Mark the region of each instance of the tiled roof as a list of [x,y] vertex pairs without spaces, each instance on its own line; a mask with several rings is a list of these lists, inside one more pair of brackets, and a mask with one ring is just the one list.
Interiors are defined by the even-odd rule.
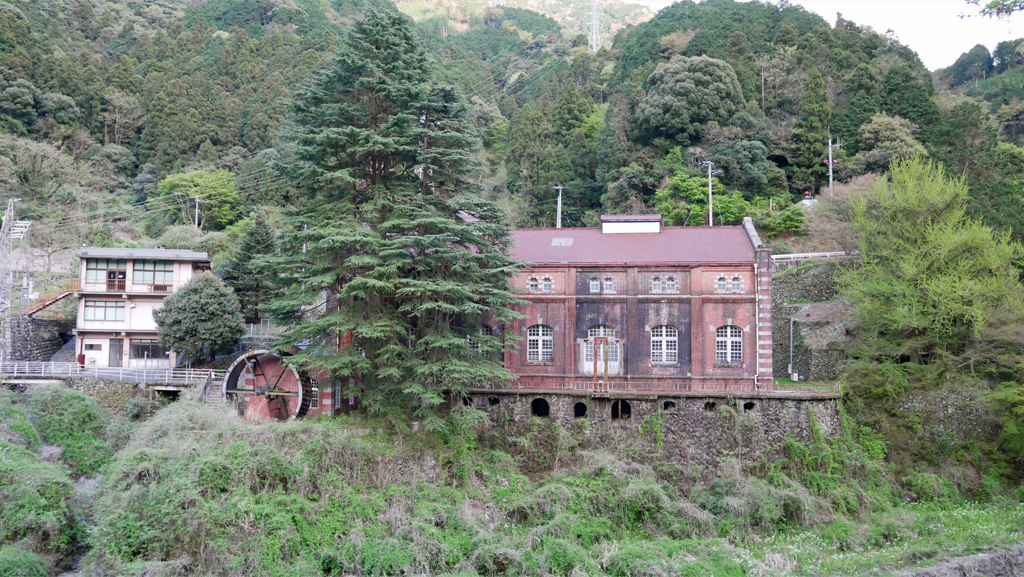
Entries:
[[512,256],[522,261],[535,264],[642,264],[673,263],[677,264],[696,263],[750,263],[755,261],[754,247],[742,226],[723,226],[719,227],[663,227],[660,233],[606,234],[599,228],[574,228],[516,229]]

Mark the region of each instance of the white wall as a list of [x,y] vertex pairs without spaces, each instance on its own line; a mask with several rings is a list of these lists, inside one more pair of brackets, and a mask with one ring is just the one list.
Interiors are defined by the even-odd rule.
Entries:
[[152,312],[162,307],[163,302],[143,301],[133,301],[129,306],[131,317],[130,330],[157,330],[157,327]]

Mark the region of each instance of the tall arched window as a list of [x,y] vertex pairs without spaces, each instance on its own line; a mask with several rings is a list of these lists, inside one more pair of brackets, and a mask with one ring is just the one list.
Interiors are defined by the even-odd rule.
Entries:
[[675,276],[671,276],[666,279],[665,286],[665,292],[678,292],[678,285]]
[[604,374],[606,363],[605,342],[597,344],[595,356],[595,338],[603,337],[608,339],[607,346],[607,366],[608,374],[616,374],[620,373],[621,348],[619,342],[615,339],[614,328],[608,326],[600,325],[588,329],[588,338],[584,341],[583,364],[581,371],[585,374],[594,374],[595,368],[599,374]]
[[651,285],[651,293],[658,293],[663,292],[663,287],[662,280],[660,276],[656,276],[652,278]]
[[539,282],[537,277],[530,277],[528,283],[528,290],[531,292],[538,292],[540,287]]
[[742,292],[742,282],[740,276],[736,276],[732,278],[732,292]]
[[678,360],[678,330],[671,326],[664,325],[654,327],[651,332],[651,363],[676,363]]
[[735,364],[742,362],[742,331],[739,327],[727,325],[716,329],[716,363]]
[[542,292],[553,292],[553,281],[551,277],[545,276],[542,280]]
[[589,282],[590,292],[593,293],[599,293],[601,288],[601,283],[598,277],[592,277]]
[[717,292],[726,292],[728,289],[728,285],[725,276],[719,276],[716,282],[716,288]]
[[530,363],[545,363],[552,362],[553,358],[553,331],[551,327],[546,325],[533,325],[528,328],[527,335],[527,350],[528,356],[527,361]]

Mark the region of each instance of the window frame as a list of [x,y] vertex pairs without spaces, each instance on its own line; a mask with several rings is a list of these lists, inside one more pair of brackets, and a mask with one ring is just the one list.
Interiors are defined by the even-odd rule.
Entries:
[[553,328],[547,325],[541,324],[537,324],[527,327],[527,364],[538,365],[545,365],[553,363]]
[[651,343],[650,347],[651,359],[651,364],[668,365],[673,365],[678,364],[679,338],[679,330],[675,326],[669,325],[659,325],[651,328]]
[[549,293],[553,292],[554,288],[554,284],[553,280],[551,276],[547,275],[541,279],[541,292],[545,293]]
[[606,276],[602,282],[602,288],[603,292],[608,293],[615,293],[615,285],[614,278],[610,276]]
[[678,293],[678,282],[676,276],[667,276],[664,282],[664,288],[665,292],[670,293]]
[[320,391],[319,387],[315,386],[311,387],[310,402],[308,408],[310,410],[319,410],[320,406]]
[[651,282],[651,293],[660,293],[664,292],[664,286],[660,275],[652,277]]
[[732,292],[742,292],[743,290],[742,285],[742,281],[741,276],[737,275],[733,276],[730,282]]
[[598,294],[601,292],[601,288],[602,284],[600,279],[596,276],[589,279],[589,288],[591,294]]
[[[172,285],[174,274],[174,261],[164,260],[140,260],[133,260],[133,275],[132,284],[149,286],[158,285]],[[157,280],[157,275],[162,278]]]
[[743,364],[743,331],[740,327],[733,325],[725,325],[716,328],[715,347],[715,362],[716,366],[738,366]]
[[129,339],[129,360],[161,359],[167,356],[168,351],[161,346],[158,339]]
[[127,271],[127,259],[110,259],[88,258],[86,261],[85,282],[89,284],[105,284],[107,281],[107,272],[112,271]]
[[534,276],[528,279],[528,288],[529,292],[540,292],[540,285],[538,277]]
[[[126,301],[96,300],[85,300],[83,308],[83,321],[109,322],[123,322],[125,318]],[[96,318],[96,311],[103,310],[103,318]],[[109,309],[113,311],[114,318],[107,318]],[[92,311],[92,315],[90,319],[90,311]],[[121,311],[118,319],[118,311]]]
[[720,275],[716,280],[716,292],[723,293],[728,292],[729,285],[725,275]]

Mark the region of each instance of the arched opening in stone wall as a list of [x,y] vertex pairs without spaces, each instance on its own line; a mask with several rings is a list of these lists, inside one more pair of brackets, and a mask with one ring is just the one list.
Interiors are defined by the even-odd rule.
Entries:
[[704,403],[704,410],[709,412],[715,410],[717,405],[714,401],[709,401]]
[[531,414],[536,417],[545,417],[550,415],[550,408],[548,403],[545,399],[537,398],[531,402]]
[[676,403],[673,401],[665,401],[663,404],[663,410],[666,411],[674,411],[677,407]]
[[746,411],[752,411],[756,410],[756,405],[753,401],[749,401],[743,404],[743,410]]
[[470,398],[466,396],[463,396],[462,398],[462,402],[464,406],[470,406],[471,404]]
[[500,404],[500,400],[496,397],[492,397],[488,398],[488,404],[492,406],[495,406]]
[[622,419],[629,419],[631,416],[631,406],[628,401],[622,400],[618,400],[613,402],[612,406],[611,417],[613,420]]
[[574,406],[574,418],[585,418],[587,414],[587,407],[586,403],[581,402],[577,402]]

